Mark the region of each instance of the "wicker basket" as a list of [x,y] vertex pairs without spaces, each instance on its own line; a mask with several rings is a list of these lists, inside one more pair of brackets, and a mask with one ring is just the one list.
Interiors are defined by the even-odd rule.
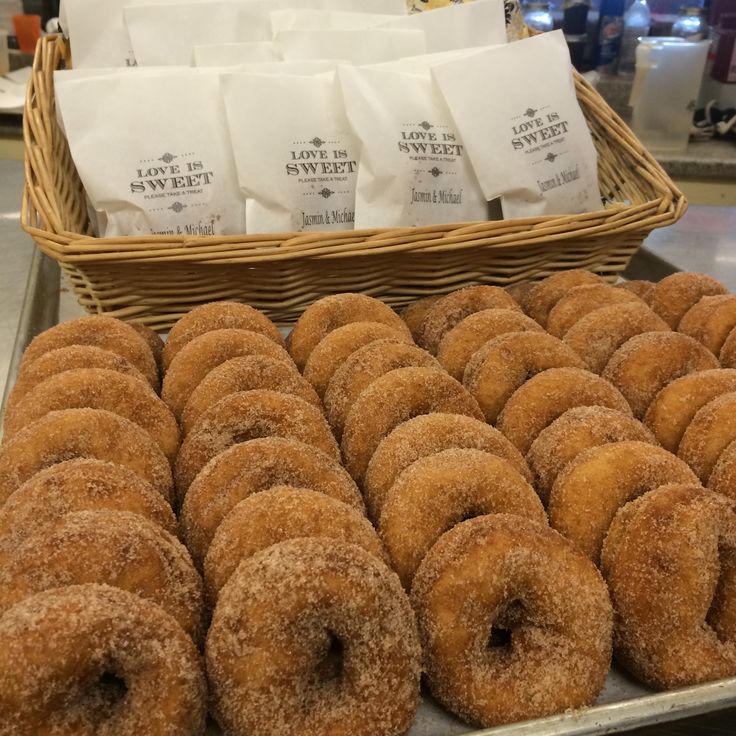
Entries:
[[312,301],[332,292],[357,291],[377,296],[397,308],[417,297],[481,283],[505,285],[570,268],[586,268],[612,279],[623,270],[650,230],[674,223],[685,211],[687,201],[624,123],[583,79],[576,75],[576,92],[598,150],[600,189],[608,204],[604,210],[581,215],[441,225],[429,227],[300,234],[296,233],[216,237],[174,237],[170,236],[93,238],[90,228],[83,189],[55,115],[53,72],[64,66],[68,47],[59,36],[50,36],[39,42],[28,90],[24,121],[25,155],[25,183],[21,222],[44,253],[56,260],[68,277],[79,300],[86,310],[144,323],[161,330],[199,303],[220,299],[241,300],[263,310],[278,323],[293,321]]

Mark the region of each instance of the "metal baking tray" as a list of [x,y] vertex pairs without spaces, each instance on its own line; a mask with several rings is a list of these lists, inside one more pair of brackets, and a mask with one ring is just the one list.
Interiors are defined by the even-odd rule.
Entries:
[[[616,733],[643,726],[658,724],[736,707],[736,678],[657,694],[642,686],[614,666],[607,677],[604,689],[594,706],[545,718],[483,730],[474,729],[448,713],[426,692],[409,736],[577,736]],[[57,323],[59,318],[60,274],[57,264],[36,250],[32,262],[2,406],[14,381],[23,351],[34,336]],[[645,249],[640,249],[625,273],[625,277],[657,280],[678,270]],[[732,722],[719,724],[713,733],[736,734],[736,715]],[[221,733],[216,726],[211,725],[207,736],[215,736]]]

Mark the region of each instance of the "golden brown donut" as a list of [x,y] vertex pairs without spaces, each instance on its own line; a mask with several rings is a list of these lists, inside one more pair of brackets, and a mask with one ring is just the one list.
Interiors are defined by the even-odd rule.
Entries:
[[659,486],[671,483],[698,484],[698,479],[684,462],[665,450],[644,442],[627,441],[611,443],[584,451],[568,464],[559,475],[550,493],[548,508],[550,524],[598,564],[604,539],[619,508],[628,502]]
[[720,367],[718,361],[713,354],[692,338],[675,332],[649,332],[633,336],[614,353],[601,375],[612,384],[626,397],[636,418],[641,419],[659,392],[670,382],[687,374]]
[[736,390],[736,369],[712,369],[689,374],[671,382],[658,393],[645,414],[643,422],[654,434],[660,444],[666,449],[673,453],[677,452],[682,436],[698,410],[720,395]]
[[682,318],[678,327],[679,331],[692,337],[702,344],[717,356],[719,356],[724,343],[729,335],[736,326],[736,295],[730,294],[712,296],[705,296],[686,312]]
[[228,360],[210,371],[193,391],[182,413],[181,419],[183,434],[188,434],[205,411],[227,396],[239,392],[261,389],[273,390],[296,396],[321,409],[321,402],[311,385],[301,376],[293,363],[263,355],[250,355]]
[[54,375],[39,384],[10,411],[6,413],[4,427],[6,441],[23,429],[50,412],[81,408],[99,409],[109,411],[135,423],[148,433],[171,463],[175,460],[180,442],[180,432],[176,421],[164,402],[139,380],[114,371],[97,368],[79,368]]
[[396,426],[416,416],[436,412],[462,414],[482,420],[483,415],[474,399],[461,384],[440,369],[410,367],[397,369],[377,378],[359,395],[346,419],[342,439],[342,449],[345,466],[355,480],[360,482],[378,445]]
[[396,575],[375,557],[358,546],[325,538],[292,539],[270,547],[243,562],[221,592],[207,640],[206,655],[214,715],[225,732],[253,736],[311,734],[349,734],[353,736],[402,736],[412,725],[420,697],[421,653],[414,615]]
[[172,535],[138,514],[120,511],[81,511],[67,514],[38,534],[28,538],[14,549],[0,571],[0,615],[25,598],[50,588],[87,583],[106,584],[126,590],[156,603],[169,613],[195,641],[199,641],[204,633],[204,614],[202,582],[185,547]]
[[527,314],[544,327],[546,327],[549,313],[558,301],[574,287],[591,284],[599,284],[603,282],[600,277],[590,272],[581,270],[567,270],[549,276],[536,284],[527,297]]
[[130,326],[144,339],[152,353],[159,372],[163,372],[163,359],[164,341],[156,331],[141,323],[129,322]]
[[631,409],[622,394],[608,382],[593,373],[577,368],[551,368],[535,376],[522,385],[508,400],[498,418],[497,428],[525,455],[537,436],[556,419],[570,409],[579,406],[603,406],[631,416]]
[[124,511],[139,514],[174,535],[178,532],[176,520],[170,506],[154,488],[131,470],[113,463],[93,459],[77,458],[53,466],[35,474],[11,495],[0,509],[0,568],[10,552],[26,539],[43,531],[68,513],[99,510]]
[[528,307],[528,300],[532,290],[536,287],[536,282],[525,281],[523,282],[519,282],[505,287],[505,290],[510,294],[526,314]]
[[534,485],[542,501],[547,503],[552,486],[562,470],[581,453],[592,448],[615,442],[636,441],[657,445],[656,440],[650,431],[636,419],[619,411],[598,406],[580,406],[568,410],[542,431],[533,442],[526,457],[527,462],[534,476]]
[[506,309],[487,309],[470,315],[460,322],[444,336],[438,347],[437,357],[442,366],[456,379],[462,381],[464,372],[468,363],[476,352],[487,342],[505,333],[526,331],[543,332],[543,330],[536,322],[519,311]]
[[678,448],[678,456],[692,468],[703,484],[706,484],[721,454],[736,437],[736,391],[722,394],[698,409],[683,435]]
[[583,362],[574,351],[557,338],[542,332],[510,332],[489,341],[474,354],[464,372],[463,383],[479,404],[487,422],[493,424],[514,392],[531,377],[548,369],[565,367],[584,368]]
[[173,481],[169,463],[150,435],[135,424],[111,412],[93,409],[70,409],[50,413],[20,432],[0,448],[0,504],[4,503],[10,495],[31,477],[45,468],[75,458],[96,458],[126,467],[148,482],[170,503],[173,497]]
[[304,377],[314,388],[318,395],[322,398],[334,373],[356,350],[377,340],[390,340],[406,344],[414,344],[409,335],[390,326],[376,322],[354,322],[331,331],[314,347],[304,367]]
[[627,291],[618,289],[606,283],[599,283],[573,287],[565,295],[561,297],[549,312],[546,328],[551,335],[561,338],[566,334],[571,327],[583,317],[600,308],[617,304],[638,303],[642,302],[637,296]]
[[349,413],[360,394],[377,378],[393,370],[406,367],[416,367],[441,368],[437,360],[426,351],[413,345],[386,340],[378,340],[354,352],[335,373],[324,396],[325,413],[337,439],[341,438],[345,422]]
[[117,319],[98,315],[83,317],[58,324],[35,337],[25,351],[21,365],[21,372],[38,357],[52,350],[73,345],[88,345],[111,351],[123,357],[135,366],[146,378],[155,390],[159,388],[158,367],[147,343],[131,326]]
[[723,368],[736,368],[736,328],[728,336],[724,342],[719,357],[720,362]]
[[648,305],[650,305],[656,283],[646,280],[630,280],[615,284],[616,288],[623,289],[633,293]]
[[717,462],[710,475],[708,480],[707,487],[732,499],[736,500],[736,442],[732,442],[724,450],[719,457]]
[[703,297],[729,293],[726,287],[708,274],[689,272],[678,272],[667,277],[658,282],[653,291],[650,306],[673,330],[678,328],[680,322],[685,313]]
[[434,413],[416,417],[401,424],[382,440],[371,459],[364,480],[363,488],[366,502],[371,518],[378,523],[386,497],[400,474],[413,463],[424,457],[437,454],[445,450],[456,448],[476,449],[504,459],[527,481],[531,483],[531,474],[521,454],[498,430],[474,418],[457,414]]
[[276,326],[261,312],[243,303],[223,301],[204,304],[193,309],[176,322],[169,333],[163,352],[163,365],[167,371],[174,357],[192,340],[208,332],[224,329],[242,329],[263,335],[279,346],[284,348],[284,340]]
[[391,488],[383,505],[378,528],[394,570],[408,590],[417,568],[434,543],[447,531],[460,522],[476,516],[496,513],[515,514],[547,525],[547,517],[540,501],[530,484],[505,460],[489,453],[472,449],[450,449],[419,459],[403,471]]
[[294,440],[276,437],[268,437],[249,441],[232,447],[214,458],[195,479],[185,497],[181,512],[180,521],[183,536],[197,566],[201,566],[217,528],[233,507],[251,495],[282,485],[313,489],[364,512],[363,500],[353,480],[339,463],[331,457],[310,446]]
[[174,469],[177,496],[179,503],[194,479],[210,460],[233,445],[262,437],[276,436],[290,438],[312,446],[339,461],[340,451],[322,413],[312,405],[295,396],[268,390],[254,390],[229,395],[207,410],[200,418],[182,444]]
[[669,326],[648,307],[639,303],[633,302],[629,304],[620,304],[600,308],[584,316],[570,328],[562,340],[575,351],[585,363],[588,370],[598,374],[602,373],[614,353],[633,336],[647,332],[670,331]]
[[400,314],[410,331],[415,341],[419,337],[421,324],[429,308],[445,295],[440,294],[419,299],[412,302],[403,309]]
[[59,736],[99,736],[103,734],[144,734],[148,736],[203,736],[207,711],[207,687],[196,647],[177,622],[158,606],[122,589],[91,584],[58,588],[32,596],[12,608],[0,620],[0,723],[15,736],[35,736],[52,733]]
[[617,660],[645,684],[658,689],[682,687],[736,675],[736,620],[733,614],[736,591],[736,515],[734,501],[694,485],[667,485],[649,493],[623,507],[612,524],[603,549],[602,563],[616,613],[614,638]]
[[315,537],[338,540],[359,546],[382,561],[386,562],[386,554],[375,530],[366,517],[356,508],[316,491],[285,486],[278,486],[251,496],[240,502],[227,514],[217,529],[204,561],[204,575],[206,590],[210,602],[214,605],[221,590],[243,560],[270,546],[292,538]]
[[502,288],[493,286],[471,286],[455,291],[439,300],[429,308],[420,328],[419,345],[436,355],[440,344],[445,335],[464,319],[474,313],[489,309],[509,309],[521,312],[521,309],[515,300]]
[[273,341],[259,333],[237,329],[223,329],[208,332],[191,340],[179,351],[171,363],[164,378],[161,397],[179,420],[188,400],[201,381],[216,367],[233,358],[251,355],[263,355],[293,365],[286,351]]
[[393,328],[410,338],[411,334],[404,321],[387,305],[377,299],[362,294],[350,293],[341,293],[322,298],[308,307],[300,317],[289,337],[288,342],[289,353],[299,369],[303,371],[311,352],[328,333],[342,326],[355,322],[378,322]]
[[602,689],[611,661],[612,610],[606,587],[593,563],[559,534],[544,525],[516,516],[495,513],[463,522],[441,537],[428,553],[415,575],[411,597],[418,619],[426,674],[433,696],[464,721],[486,727],[551,715],[594,703]]

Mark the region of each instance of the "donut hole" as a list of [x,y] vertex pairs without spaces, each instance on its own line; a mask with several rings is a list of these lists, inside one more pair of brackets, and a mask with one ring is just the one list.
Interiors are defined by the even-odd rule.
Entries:
[[97,724],[101,727],[104,722],[112,718],[116,711],[123,707],[128,694],[128,687],[125,680],[110,667],[106,667],[101,673],[92,676],[84,684],[78,701],[82,706],[82,711],[92,714]]
[[510,650],[513,644],[513,637],[514,629],[521,624],[526,614],[526,612],[523,602],[519,600],[513,600],[499,607],[493,620],[490,633],[486,643],[486,646],[489,651],[497,652],[505,650]]
[[337,635],[330,631],[327,632],[327,646],[325,651],[317,666],[316,670],[319,682],[325,685],[335,683],[341,680],[344,669],[344,645],[341,639]]
[[714,594],[710,606],[705,618],[705,622],[713,631],[721,643],[731,643],[736,635],[736,606],[732,603],[736,598],[736,552],[733,548],[721,546],[719,550],[718,559],[719,568],[717,581],[714,590]]

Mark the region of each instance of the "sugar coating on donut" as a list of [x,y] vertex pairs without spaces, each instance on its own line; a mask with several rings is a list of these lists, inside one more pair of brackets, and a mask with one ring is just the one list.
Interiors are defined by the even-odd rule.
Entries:
[[204,576],[207,595],[212,605],[216,602],[219,592],[241,562],[263,549],[292,538],[315,537],[339,540],[360,546],[384,562],[387,558],[379,537],[370,522],[358,509],[320,492],[288,486],[278,486],[255,494],[239,502],[225,517],[217,529],[204,561]]
[[88,345],[107,350],[122,356],[134,365],[146,378],[155,390],[159,387],[158,369],[151,351],[146,341],[129,325],[117,319],[97,315],[84,317],[58,324],[35,337],[24,352],[21,367],[21,371],[40,356],[52,350],[73,345]]
[[180,440],[179,428],[174,417],[161,399],[139,380],[115,371],[98,368],[78,368],[53,375],[38,385],[5,416],[4,430],[7,437],[11,438],[21,430],[51,412],[69,409],[88,408],[109,411],[133,422],[146,431],[157,444],[169,461],[173,463],[179,448]]
[[598,374],[602,373],[614,353],[633,336],[647,332],[670,331],[669,326],[646,305],[635,303],[619,304],[600,308],[584,316],[571,327],[562,340],[577,353],[585,363],[588,370]]
[[209,372],[192,393],[182,413],[181,419],[183,434],[188,434],[205,411],[212,407],[220,400],[231,394],[245,391],[263,389],[294,395],[321,409],[321,401],[311,386],[301,375],[293,364],[264,355],[249,355],[226,361]]
[[673,483],[697,484],[697,477],[684,462],[664,449],[637,440],[611,443],[584,451],[568,464],[560,474],[551,490],[548,507],[551,526],[573,542],[598,565],[602,545],[609,527],[619,508],[633,499],[662,485]]
[[400,316],[406,324],[415,340],[419,337],[421,324],[429,308],[445,295],[440,294],[422,298],[414,301],[409,304],[400,312]]
[[138,514],[157,524],[171,534],[177,534],[176,520],[169,504],[152,486],[132,471],[119,465],[99,460],[78,458],[54,465],[34,475],[10,496],[0,510],[0,566],[13,549],[30,536],[40,533],[67,514],[78,511],[98,510],[125,511]]
[[494,424],[509,398],[529,378],[548,369],[565,367],[584,368],[583,362],[574,351],[557,338],[542,332],[510,332],[489,341],[473,355],[464,372],[463,383],[476,400],[489,423]]
[[593,563],[560,535],[544,525],[516,516],[494,513],[463,522],[444,534],[425,557],[413,581],[411,599],[418,617],[426,673],[432,694],[454,713],[469,722],[487,727],[554,714],[594,703],[602,688],[611,660],[612,611],[605,584]]
[[615,284],[616,288],[622,289],[631,292],[641,299],[645,304],[650,305],[656,283],[646,280],[630,280]]
[[577,406],[603,406],[631,415],[631,410],[624,396],[611,384],[599,376],[579,368],[551,368],[531,378],[512,394],[498,418],[497,427],[523,454],[527,453],[533,442],[543,429],[568,410]]
[[603,378],[609,381],[623,394],[630,405],[635,417],[641,419],[661,389],[676,378],[698,371],[719,368],[720,364],[713,354],[692,338],[675,332],[649,332],[633,336],[614,353],[602,374]]
[[404,332],[379,322],[354,322],[331,331],[312,350],[304,368],[304,376],[314,388],[318,395],[322,398],[334,374],[355,351],[377,340],[383,341],[390,339],[398,343],[413,344],[411,337]]
[[293,364],[286,350],[270,339],[259,333],[238,329],[222,329],[208,332],[188,342],[177,354],[171,363],[164,378],[161,396],[178,420],[192,393],[203,379],[216,367],[232,358],[251,355],[263,355],[285,362],[288,366]]
[[539,499],[531,486],[506,460],[480,450],[455,448],[419,459],[401,473],[389,491],[380,516],[379,531],[391,560],[392,567],[406,588],[410,588],[413,577],[420,563],[434,543],[447,531],[460,522],[476,516],[497,513],[515,514],[545,524],[548,518]]
[[122,736],[202,736],[206,718],[206,684],[195,646],[176,621],[158,606],[126,591],[104,585],[86,584],[59,588],[34,595],[13,607],[0,620],[0,721],[7,733],[22,734],[54,733],[87,736],[113,732]]
[[526,312],[543,327],[546,327],[549,313],[558,301],[571,289],[578,286],[590,284],[600,284],[603,280],[598,276],[590,272],[581,270],[569,270],[553,274],[536,284],[527,297]]
[[696,485],[665,485],[622,507],[612,524],[603,548],[602,567],[607,580],[616,612],[615,641],[618,661],[647,685],[659,689],[688,686],[736,675],[736,619],[733,614],[736,591],[736,507],[733,501]]
[[736,328],[730,332],[722,347],[719,356],[719,360],[723,368],[736,368]]
[[411,338],[411,333],[405,323],[390,307],[379,300],[362,294],[352,293],[342,293],[325,297],[310,305],[299,318],[288,338],[289,353],[299,369],[303,370],[312,351],[328,333],[342,326],[355,322],[378,322],[389,326]]
[[136,331],[138,335],[142,337],[150,349],[159,372],[163,371],[163,358],[164,342],[160,335],[153,329],[141,323],[130,322],[129,325]]
[[564,468],[584,451],[610,443],[626,441],[637,441],[656,445],[657,441],[652,433],[641,423],[632,417],[616,410],[598,406],[580,406],[568,410],[543,430],[533,442],[526,457],[527,462],[534,476],[534,485],[541,499],[546,503],[555,481]]
[[677,329],[681,320],[688,310],[692,307],[703,297],[729,293],[727,289],[723,284],[707,274],[692,272],[678,272],[667,277],[658,282],[653,290],[650,307],[673,329]]
[[536,322],[519,311],[506,309],[487,309],[472,314],[461,321],[444,336],[438,347],[437,357],[442,366],[456,379],[462,381],[466,366],[477,351],[487,342],[505,333],[526,331],[543,332],[543,330]]
[[177,321],[170,331],[163,352],[163,365],[167,370],[173,359],[183,347],[196,338],[208,332],[223,329],[243,329],[263,335],[279,346],[284,347],[284,341],[277,327],[261,312],[243,303],[222,301],[205,304],[193,309]]
[[269,437],[238,444],[218,455],[208,463],[189,488],[182,506],[180,520],[183,536],[196,564],[200,567],[218,526],[235,505],[254,494],[282,485],[313,489],[351,506],[363,514],[364,509],[363,500],[352,478],[335,459],[310,446],[294,440],[277,437]]
[[4,502],[12,493],[36,473],[50,466],[75,458],[94,458],[115,463],[128,468],[147,481],[169,502],[173,497],[173,482],[171,470],[166,458],[148,433],[132,422],[108,411],[93,409],[69,409],[62,411],[49,413],[0,446],[0,502]]
[[732,499],[736,500],[736,440],[726,447],[719,457],[708,479],[707,487]]
[[519,305],[525,313],[528,311],[528,299],[537,282],[523,281],[505,287],[505,289]]
[[414,616],[397,576],[363,548],[333,540],[312,538],[289,540],[265,549],[241,564],[221,592],[207,639],[206,660],[215,717],[226,732],[262,735],[277,733],[286,736],[306,734],[347,733],[356,736],[399,736],[409,731],[419,702],[421,651]]
[[359,396],[373,381],[391,371],[399,368],[414,367],[440,368],[438,361],[426,351],[414,345],[398,343],[393,340],[377,340],[354,352],[336,371],[324,395],[324,403],[326,416],[338,440],[341,438],[346,418]]
[[488,309],[502,308],[521,312],[519,305],[503,288],[492,286],[471,286],[456,291],[446,296],[431,306],[421,324],[418,343],[432,354],[436,354],[440,344],[445,335],[464,319],[473,313]]
[[397,369],[377,378],[359,395],[347,417],[342,438],[343,459],[346,467],[355,480],[362,480],[371,458],[381,440],[400,424],[415,416],[436,412],[462,414],[483,420],[483,415],[476,402],[462,385],[443,371],[435,368],[410,367]]
[[736,295],[726,294],[727,295],[706,296],[699,300],[682,318],[678,327],[679,331],[692,337],[702,344],[715,355],[719,356],[725,341],[736,326]]

